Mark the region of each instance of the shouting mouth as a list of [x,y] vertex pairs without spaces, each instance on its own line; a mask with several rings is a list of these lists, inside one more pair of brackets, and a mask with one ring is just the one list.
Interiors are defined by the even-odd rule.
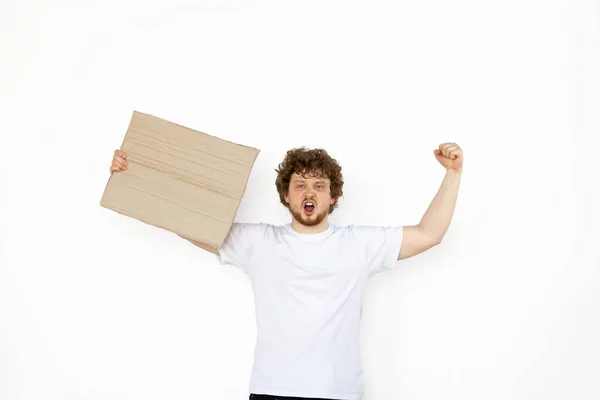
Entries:
[[314,213],[315,207],[315,203],[310,201],[309,201],[305,203],[304,204],[303,209],[305,215],[310,216]]

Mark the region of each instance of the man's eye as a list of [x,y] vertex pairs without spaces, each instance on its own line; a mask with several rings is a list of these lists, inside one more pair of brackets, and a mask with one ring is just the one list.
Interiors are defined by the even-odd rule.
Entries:
[[299,188],[301,188],[305,185],[300,184],[296,186]]
[[317,185],[317,188],[320,188],[318,189],[322,188],[322,185]]

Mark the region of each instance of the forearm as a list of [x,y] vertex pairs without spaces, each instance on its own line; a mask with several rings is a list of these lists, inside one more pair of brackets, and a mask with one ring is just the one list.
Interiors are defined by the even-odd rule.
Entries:
[[216,249],[204,243],[190,239],[181,235],[177,234],[177,235],[193,244],[198,247],[203,249],[216,255],[218,255],[218,249]]
[[451,222],[453,214],[455,209],[462,172],[457,172],[453,170],[448,170],[438,191],[422,218],[419,225],[434,241],[441,242],[447,231]]

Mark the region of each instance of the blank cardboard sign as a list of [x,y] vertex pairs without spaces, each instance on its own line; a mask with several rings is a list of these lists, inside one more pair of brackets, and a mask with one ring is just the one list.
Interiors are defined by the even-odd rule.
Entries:
[[190,239],[215,254],[230,230],[246,187],[252,168],[260,150],[231,142],[146,114],[134,111],[121,148],[127,155],[128,167],[126,171],[112,173],[105,188],[100,204],[103,207]]

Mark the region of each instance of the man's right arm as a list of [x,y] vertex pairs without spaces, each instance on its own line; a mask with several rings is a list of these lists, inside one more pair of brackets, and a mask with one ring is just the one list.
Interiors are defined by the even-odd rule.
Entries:
[[218,250],[205,244],[201,242],[190,239],[185,237],[178,234],[178,236],[188,241],[196,246],[212,253],[216,255],[220,255],[219,254]]

